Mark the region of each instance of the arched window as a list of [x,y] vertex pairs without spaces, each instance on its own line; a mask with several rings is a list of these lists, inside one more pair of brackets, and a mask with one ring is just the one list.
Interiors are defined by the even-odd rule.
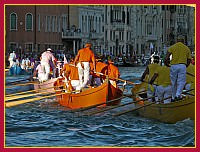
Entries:
[[10,16],[10,30],[17,30],[17,17],[16,13],[11,13]]
[[32,14],[28,13],[27,15],[26,13],[26,31],[33,30],[33,18]]

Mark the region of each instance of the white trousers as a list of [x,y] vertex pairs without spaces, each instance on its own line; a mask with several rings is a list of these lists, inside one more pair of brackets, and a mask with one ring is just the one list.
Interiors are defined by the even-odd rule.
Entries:
[[79,80],[71,80],[72,87],[76,90],[80,90],[81,88],[80,89],[80,84]]
[[90,67],[89,62],[82,62],[84,66],[84,68],[82,68],[81,63],[79,63],[77,64],[79,77],[80,84],[81,88],[84,88],[87,84],[89,80],[90,72]]
[[[158,98],[157,102],[159,99],[160,102],[164,102],[164,104],[170,103],[171,101],[172,89],[171,85],[164,87],[161,85],[160,86],[156,86],[156,89],[155,94]],[[164,98],[168,98],[169,99],[167,99]],[[166,99],[165,100],[164,100],[162,99]]]
[[186,65],[184,64],[177,64],[175,65],[171,65],[170,70],[170,77],[172,85],[172,99],[174,99],[176,97],[181,96],[183,89],[186,83]]
[[38,73],[38,78],[40,82],[43,82],[45,79],[45,74],[43,73]]
[[[81,89],[79,80],[71,80],[71,84],[73,88],[73,89],[78,90],[80,90]],[[65,79],[66,86],[68,87],[69,85],[68,86],[68,81],[69,80]]]
[[50,64],[46,62],[42,62],[41,60],[41,66],[44,73],[44,80],[48,80],[50,72]]
[[[156,91],[156,85],[152,85],[152,88],[150,86],[149,84],[147,89],[147,96],[149,98],[148,101],[152,102],[152,98],[149,97],[154,97],[157,100],[157,97],[154,97],[155,96],[155,91]],[[154,89],[152,90],[152,89]]]
[[9,60],[10,64],[10,68],[14,66],[14,61],[13,60]]

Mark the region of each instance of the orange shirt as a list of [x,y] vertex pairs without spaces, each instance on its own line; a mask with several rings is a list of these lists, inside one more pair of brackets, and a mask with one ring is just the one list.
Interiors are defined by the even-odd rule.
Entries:
[[79,80],[78,69],[77,67],[69,65],[70,64],[65,64],[62,70],[70,74],[69,75],[69,76],[71,80]]
[[108,76],[109,76],[111,80],[116,80],[113,78],[119,78],[120,74],[120,73],[117,67],[112,64],[109,64],[108,67]]
[[77,54],[78,58],[78,61],[83,62],[93,62],[91,61],[95,60],[94,54],[92,50],[89,48],[82,48],[84,49],[80,49],[78,52],[78,56]]
[[[96,72],[99,72],[104,74],[107,75],[107,70],[108,72],[107,67],[108,65],[102,62],[96,62]],[[100,74],[96,74],[93,76],[97,77],[100,77]],[[104,77],[105,79],[105,76]]]

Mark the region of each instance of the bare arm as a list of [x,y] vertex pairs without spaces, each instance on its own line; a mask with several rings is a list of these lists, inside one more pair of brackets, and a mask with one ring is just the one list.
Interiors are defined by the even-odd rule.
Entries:
[[148,74],[149,74],[149,70],[148,66],[147,66],[143,74],[142,75],[141,79],[139,80],[144,81],[145,76]]
[[168,51],[164,60],[164,64],[169,67],[169,60],[171,53],[169,52]]

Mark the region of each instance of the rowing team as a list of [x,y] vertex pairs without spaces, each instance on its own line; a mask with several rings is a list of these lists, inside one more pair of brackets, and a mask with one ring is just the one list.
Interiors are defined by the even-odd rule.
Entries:
[[[159,66],[159,56],[154,56],[154,63],[147,66],[147,67],[141,78],[142,82],[145,78],[147,74],[148,84],[147,95],[149,98],[152,97],[156,97],[159,99],[148,99],[151,101],[155,100],[156,101],[163,101],[164,99],[164,103],[168,103],[182,100],[184,95],[182,94],[183,92],[184,87],[188,93],[192,96],[195,96],[195,67],[193,64],[195,63],[195,59],[194,55],[192,61],[192,56],[190,48],[184,44],[184,38],[181,34],[177,38],[177,42],[168,48],[164,61],[165,66]],[[169,98],[165,101],[164,98]]]
[[[115,63],[111,60],[107,60],[109,61],[105,64],[101,59],[97,57],[95,58],[93,51],[91,49],[91,44],[87,43],[85,47],[85,48],[79,50],[77,55],[75,58],[71,58],[69,63],[68,63],[64,61],[64,65],[55,66],[56,64],[55,59],[52,53],[51,54],[51,49],[47,49],[41,56],[41,60],[40,64],[36,67],[36,69],[34,73],[34,79],[37,76],[40,82],[46,81],[49,79],[50,69],[50,64],[53,63],[55,67],[57,67],[58,75],[66,84],[67,87],[73,87],[69,90],[80,90],[87,87],[99,86],[105,81],[106,77],[107,76],[112,79],[109,79],[111,83],[114,87],[118,87],[117,86],[116,80],[120,77],[120,73],[118,69],[114,64]],[[53,76],[55,79],[56,75],[56,68],[54,68],[53,69]],[[57,82],[58,84],[59,82],[59,78]]]

